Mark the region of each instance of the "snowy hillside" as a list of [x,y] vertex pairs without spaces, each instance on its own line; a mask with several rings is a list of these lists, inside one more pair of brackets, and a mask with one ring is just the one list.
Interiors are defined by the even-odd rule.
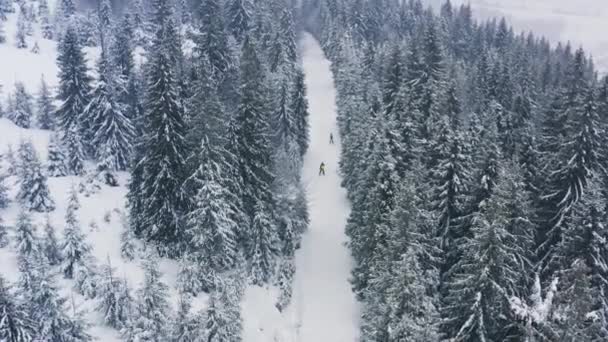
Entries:
[[[575,1],[563,0],[451,0],[454,5],[470,4],[476,17],[485,19],[504,16],[516,30],[531,31],[546,37],[552,42],[569,41],[576,47],[582,46],[593,55],[599,69],[603,72],[608,71],[608,36],[603,33],[608,31],[608,22],[606,18],[608,14],[608,2],[600,0],[579,0]],[[435,7],[439,7],[443,0],[425,0],[425,2],[431,4]]]

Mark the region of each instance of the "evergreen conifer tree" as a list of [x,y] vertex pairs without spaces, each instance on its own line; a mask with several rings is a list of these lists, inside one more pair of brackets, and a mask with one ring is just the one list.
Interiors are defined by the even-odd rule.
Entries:
[[5,279],[0,275],[0,340],[8,342],[33,342],[36,335],[36,323],[30,317],[24,305],[20,303],[15,299],[18,297],[13,294]]
[[15,36],[15,44],[18,49],[24,49],[28,47],[27,40],[27,20],[25,17],[24,9],[23,6],[19,12],[17,23],[17,30]]
[[36,102],[37,106],[37,118],[38,128],[44,129],[51,130],[55,128],[55,119],[54,114],[56,109],[53,103],[53,99],[50,92],[50,91],[43,77],[41,80],[41,84],[37,100]]
[[140,212],[132,212],[136,217],[134,223],[143,222],[134,226],[136,234],[142,235],[147,239],[167,243],[174,243],[182,238],[183,232],[180,224],[185,207],[185,202],[181,190],[185,175],[186,146],[184,141],[185,129],[182,107],[178,98],[175,59],[170,55],[174,42],[169,41],[168,32],[174,30],[169,3],[164,0],[155,1],[156,8],[156,20],[159,26],[154,40],[149,69],[147,98],[145,106],[143,153],[139,162],[144,171],[139,185],[132,185],[133,190],[141,191],[143,202],[137,208]]
[[502,164],[498,183],[495,190],[486,201],[481,204],[480,211],[473,216],[471,230],[471,237],[464,237],[459,240],[464,245],[462,258],[455,265],[447,285],[447,293],[442,307],[443,323],[442,329],[446,337],[458,340],[479,339],[493,340],[502,339],[506,336],[523,336],[522,327],[517,324],[510,305],[508,294],[519,294],[528,282],[525,277],[532,272],[530,248],[533,244],[532,235],[534,227],[531,218],[529,194],[524,191],[524,185],[520,170],[513,164]]
[[66,223],[63,233],[62,253],[64,257],[62,265],[62,269],[65,277],[70,279],[75,276],[77,264],[87,257],[91,250],[91,246],[87,243],[76,215],[80,205],[78,201],[77,193],[74,187],[71,190],[65,219]]
[[[78,175],[82,173],[82,162],[88,141],[85,141],[90,128],[90,118],[83,117],[84,109],[88,103],[91,90],[90,83],[91,79],[89,75],[85,57],[76,28],[72,25],[67,28],[58,48],[59,84],[58,99],[63,101],[55,113],[57,126],[61,133],[62,144],[67,147],[70,174]],[[71,0],[63,0],[63,4],[68,7]]]
[[123,298],[122,293],[125,289],[121,288],[127,284],[122,280],[115,276],[115,271],[109,262],[101,267],[98,288],[98,303],[97,310],[102,313],[105,323],[112,327],[119,329],[123,328],[131,318],[133,303]]
[[15,241],[15,246],[18,252],[21,257],[27,257],[36,251],[39,246],[38,241],[36,235],[36,226],[33,225],[30,214],[26,211],[22,210],[19,214],[16,224],[15,228],[16,232]]
[[40,0],[38,8],[38,15],[40,19],[40,26],[42,33],[43,38],[48,39],[53,39],[54,35],[53,28],[51,21],[51,16],[47,0]]
[[115,101],[116,91],[115,81],[111,79],[115,76],[110,67],[104,51],[100,59],[98,67],[98,72],[99,78],[91,96],[91,100],[85,109],[92,121],[93,138],[92,143],[97,147],[97,152],[98,164],[103,164],[104,168],[110,171],[116,171],[125,170],[128,166],[130,161],[132,140],[134,135],[134,129],[129,118],[125,114],[125,106]]
[[68,173],[66,162],[66,157],[63,150],[63,147],[56,134],[51,134],[49,142],[47,160],[47,173],[49,177],[62,177],[67,175]]
[[158,262],[155,257],[151,253],[144,261],[144,281],[142,286],[137,292],[137,316],[131,328],[134,341],[151,341],[158,342],[167,340],[169,332],[168,322],[169,322],[170,309],[168,301],[168,287],[160,280],[161,274],[158,269]]
[[182,294],[178,303],[178,309],[171,335],[171,341],[180,342],[195,342],[200,336],[202,328],[200,327],[201,323],[197,320],[201,317],[196,317],[191,314],[191,307],[190,298],[186,295]]
[[15,85],[14,102],[14,106],[13,111],[9,113],[12,121],[18,126],[24,128],[30,128],[32,120],[33,115],[32,106],[32,96],[26,91],[25,87],[22,83],[18,82]]
[[250,0],[231,0],[226,3],[228,20],[227,25],[229,31],[239,43],[244,40],[246,34],[252,26],[252,16],[251,12],[252,10]]
[[18,200],[26,209],[39,212],[47,212],[55,210],[55,204],[53,200],[50,196],[50,192],[47,183],[47,178],[42,169],[42,166],[33,147],[29,150],[31,154],[27,159],[22,159],[20,162],[23,169],[20,181],[20,187],[17,196]]
[[55,232],[55,228],[52,224],[48,216],[44,228],[44,235],[42,243],[42,247],[46,258],[50,266],[54,266],[60,264],[63,258],[62,257],[60,249],[60,245]]

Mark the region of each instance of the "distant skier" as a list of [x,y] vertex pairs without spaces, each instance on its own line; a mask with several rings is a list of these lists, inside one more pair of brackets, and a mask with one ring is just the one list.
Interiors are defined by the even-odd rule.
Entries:
[[323,175],[324,177],[325,173],[325,165],[323,161],[320,165],[319,172],[319,176]]
[[333,133],[330,133],[330,144],[334,144],[334,142]]

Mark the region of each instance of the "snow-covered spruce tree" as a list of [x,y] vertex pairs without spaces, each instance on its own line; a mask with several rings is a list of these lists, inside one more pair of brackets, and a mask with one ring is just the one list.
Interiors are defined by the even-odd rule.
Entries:
[[169,332],[170,312],[170,306],[168,300],[168,286],[161,281],[161,274],[158,269],[158,262],[155,255],[151,253],[146,258],[143,265],[144,271],[144,281],[142,286],[137,292],[137,304],[136,315],[130,329],[129,335],[133,337],[133,341],[143,341],[158,342],[167,341]]
[[86,311],[82,310],[78,308],[72,295],[70,302],[68,310],[68,314],[69,322],[68,326],[66,330],[66,335],[65,340],[70,341],[87,342],[91,342],[96,340],[93,336],[89,334],[87,330],[89,329],[91,325],[85,317]]
[[47,0],[40,0],[38,7],[38,15],[40,19],[40,30],[41,28],[43,38],[48,39],[53,39],[54,35],[53,26],[51,20],[51,16],[50,11]]
[[36,102],[37,112],[37,120],[38,128],[42,129],[53,130],[55,127],[55,118],[54,114],[56,110],[50,90],[43,76],[41,80],[41,84]]
[[11,0],[0,0],[0,22],[2,22],[2,23],[7,20],[7,14],[13,12],[13,7],[11,3],[10,4]]
[[28,47],[27,40],[27,20],[24,11],[23,7],[19,12],[17,23],[17,30],[15,36],[15,44],[18,49],[24,49]]
[[534,224],[530,220],[531,216],[529,195],[525,191],[521,172],[515,163],[504,162],[499,169],[499,180],[493,193],[480,206],[479,212],[474,214],[471,227],[471,235],[458,240],[463,246],[463,257],[456,263],[447,281],[447,294],[442,302],[441,313],[443,318],[442,329],[445,338],[464,341],[472,339],[499,340],[509,335],[518,340],[523,339],[524,331],[523,327],[518,325],[509,301],[511,295],[523,295],[522,289],[526,289],[530,282],[525,278],[532,273],[531,257],[530,252],[533,241]]
[[48,148],[47,163],[46,170],[49,177],[62,177],[68,174],[66,157],[64,153],[63,148],[57,134],[54,133],[50,136]]
[[90,118],[83,117],[84,109],[89,102],[91,89],[90,84],[91,79],[89,75],[85,57],[78,35],[77,29],[71,24],[67,29],[59,45],[57,62],[59,69],[59,80],[58,99],[63,101],[55,113],[57,127],[61,133],[62,144],[67,148],[69,170],[70,174],[78,175],[82,173],[82,164],[85,148],[89,142],[85,140],[87,131],[90,127]]
[[9,245],[10,242],[8,234],[8,228],[0,218],[0,248],[3,248]]
[[428,155],[428,159],[432,166],[428,173],[428,178],[430,182],[430,199],[431,210],[437,221],[436,232],[437,236],[441,238],[441,245],[443,256],[441,272],[442,277],[451,269],[452,265],[458,261],[461,250],[457,241],[464,235],[462,224],[462,217],[465,212],[467,197],[470,185],[470,173],[471,159],[470,152],[462,134],[451,127],[449,118],[444,115],[437,124],[435,139],[430,143],[432,148]]
[[133,303],[129,300],[132,298],[123,298],[122,292],[124,292],[123,286],[126,285],[125,281],[119,278],[115,275],[115,271],[108,259],[108,263],[101,267],[99,277],[99,282],[97,288],[97,294],[98,302],[97,309],[103,316],[105,324],[117,329],[123,329],[131,318]]
[[11,144],[9,144],[7,148],[6,155],[5,154],[7,167],[6,171],[8,176],[18,175],[19,166],[16,158]]
[[33,114],[32,105],[32,96],[27,92],[23,83],[19,82],[15,83],[14,104],[13,112],[9,112],[10,118],[17,126],[24,128],[30,128],[31,126]]
[[78,128],[74,126],[67,132],[63,136],[61,143],[65,149],[67,166],[68,174],[80,176],[84,175],[85,171],[84,163],[85,161],[85,147],[82,143],[83,139],[82,135],[79,133]]
[[277,13],[279,16],[278,25],[275,31],[274,40],[270,49],[270,58],[269,65],[271,73],[279,71],[288,74],[290,77],[297,65],[297,49],[296,36],[292,10],[288,6],[286,3],[279,3],[277,10],[281,13]]
[[32,161],[36,152],[32,142],[31,141],[21,140],[18,148],[17,155],[17,159],[16,159],[7,153],[7,161],[12,163],[14,166],[14,174],[20,179],[24,179],[25,177],[26,170],[24,166],[30,164]]
[[77,264],[90,253],[91,247],[86,241],[85,235],[83,233],[80,224],[76,215],[80,205],[78,201],[78,195],[75,188],[72,187],[68,201],[68,205],[65,220],[65,226],[63,231],[62,252],[64,259],[62,263],[62,269],[65,277],[70,279],[75,276]]
[[129,14],[133,17],[133,27],[134,41],[135,45],[140,46],[145,46],[149,43],[147,40],[150,35],[148,23],[148,16],[146,11],[144,7],[143,0],[133,0],[129,2],[128,10]]
[[[5,22],[1,19],[0,20],[0,44],[2,44],[6,42],[6,35],[4,29]],[[1,14],[1,10],[0,12]]]
[[253,26],[252,19],[252,8],[253,6],[250,0],[230,0],[226,1],[227,25],[229,31],[238,42],[242,42],[245,38],[246,34],[251,28]]
[[88,299],[93,299],[97,297],[98,290],[99,274],[98,266],[96,258],[93,257],[90,250],[83,254],[74,267],[74,288],[76,292]]
[[134,134],[134,129],[129,118],[125,114],[125,106],[115,101],[116,93],[116,83],[114,79],[116,76],[110,67],[108,58],[103,51],[98,64],[98,72],[99,78],[91,96],[91,100],[85,109],[86,115],[92,119],[93,138],[92,142],[95,147],[98,161],[98,165],[102,165],[108,172],[126,170],[130,163],[132,141]]
[[178,303],[177,315],[174,320],[171,335],[171,341],[178,342],[196,342],[201,336],[202,330],[200,317],[191,314],[191,298],[189,298],[187,294],[182,294]]
[[53,226],[49,216],[47,216],[45,225],[44,226],[44,234],[42,242],[42,246],[43,252],[50,266],[54,266],[60,264],[63,258],[61,252],[60,248],[60,244],[57,238],[56,233],[55,227]]
[[209,279],[215,275],[215,271],[207,265],[207,260],[203,259],[201,262],[188,254],[184,254],[180,262],[177,280],[177,287],[182,294],[189,295],[196,297],[200,291],[210,291],[212,283]]
[[55,210],[55,204],[53,200],[50,196],[50,192],[47,183],[47,178],[43,170],[37,154],[32,147],[31,150],[31,156],[27,159],[22,159],[20,162],[23,169],[20,179],[20,184],[19,191],[17,195],[17,199],[21,204],[25,208],[32,211],[43,212],[49,212]]
[[147,239],[167,244],[176,243],[182,238],[183,232],[180,224],[185,208],[185,202],[181,190],[185,175],[186,144],[184,139],[186,131],[181,104],[178,97],[175,59],[169,54],[173,43],[168,40],[167,32],[174,30],[170,7],[166,0],[155,0],[157,29],[149,62],[147,95],[145,106],[142,154],[139,163],[143,170],[143,174],[138,185],[132,183],[130,187],[130,203],[137,195],[144,199],[139,207],[131,206],[138,211],[131,211],[135,233]]
[[387,242],[377,249],[375,266],[371,273],[368,289],[365,293],[364,320],[361,328],[363,336],[372,340],[380,340],[384,338],[390,341],[429,341],[438,339],[438,314],[435,301],[429,289],[434,287],[438,280],[434,257],[437,253],[432,228],[434,221],[431,213],[423,208],[424,184],[419,181],[422,176],[420,166],[415,166],[413,170],[407,173],[395,199],[395,207],[389,214],[389,219],[380,229],[387,237]]
[[[5,169],[3,166],[0,166],[0,209],[3,209],[7,207],[11,201],[11,200],[8,193],[9,189],[7,183],[7,179],[10,175]],[[0,154],[0,163],[4,160],[4,156]]]
[[605,280],[607,276],[608,254],[608,248],[605,243],[608,233],[604,222],[605,212],[605,199],[602,195],[601,182],[598,176],[590,173],[588,180],[588,186],[577,203],[573,206],[564,223],[563,238],[556,247],[552,263],[558,263],[551,268],[559,269],[560,279],[556,295],[553,315],[560,339],[565,340],[571,340],[600,341],[608,338],[608,329],[606,325],[608,318],[608,303],[605,297],[608,284]]
[[262,203],[258,203],[255,207],[255,215],[253,219],[251,230],[251,240],[248,246],[249,248],[247,252],[251,262],[249,276],[252,284],[261,286],[271,280],[274,275],[276,258],[279,253],[278,239],[275,224],[272,219],[273,213]]
[[100,37],[99,37],[102,48],[108,48],[110,41],[110,30],[114,27],[113,22],[114,15],[113,14],[112,3],[108,0],[101,0],[98,5],[97,10],[98,21],[97,22],[98,26],[97,29],[99,33]]
[[[290,81],[287,75],[274,76],[275,82],[275,86],[277,91],[277,95],[273,105],[273,118],[270,125],[272,134],[273,151],[277,150],[283,146],[287,146],[291,141],[297,141],[297,122],[292,109],[289,97],[290,95],[289,91]],[[295,156],[299,159],[298,155]]]
[[121,221],[122,231],[120,236],[121,242],[120,251],[121,249],[121,257],[127,261],[131,261],[135,259],[137,252],[136,238],[131,228],[127,215],[121,213]]
[[67,299],[61,296],[59,293],[53,277],[49,271],[49,267],[45,259],[41,256],[35,257],[31,267],[35,273],[30,287],[24,294],[29,304],[31,318],[38,323],[36,336],[43,341],[64,341],[87,342],[92,341],[92,337],[86,332],[86,325],[76,317],[71,317],[67,315],[68,310],[66,306]]
[[20,303],[18,297],[14,294],[6,280],[0,274],[0,340],[8,342],[33,342],[36,335],[36,324],[31,318],[24,305]]
[[[241,163],[240,168],[245,187],[244,196],[244,210],[252,219],[256,213],[256,205],[267,210],[272,214],[274,203],[273,195],[270,188],[274,180],[274,176],[270,171],[268,167],[271,163],[269,128],[269,115],[267,107],[267,88],[265,82],[265,71],[256,51],[256,45],[252,37],[246,37],[243,44],[240,68],[241,81],[240,90],[240,99],[237,112],[239,147],[238,153]],[[273,225],[272,218],[268,217],[269,224]],[[273,227],[268,227],[273,231]]]
[[21,257],[27,257],[35,251],[39,247],[38,240],[36,234],[36,226],[33,225],[30,214],[26,210],[21,210],[17,219],[15,227],[15,247],[17,251]]
[[215,289],[211,294],[206,314],[206,319],[204,325],[204,339],[211,342],[233,341],[237,342],[242,341],[241,333],[242,327],[242,320],[240,314],[240,308],[237,300],[233,297],[235,294],[233,290],[235,285],[230,278],[226,279],[216,278],[214,287]]
[[[547,183],[542,196],[543,204],[543,224],[539,232],[539,258],[545,261],[550,261],[553,257],[553,251],[563,232],[563,220],[573,206],[580,198],[586,187],[590,172],[600,170],[602,166],[605,142],[605,125],[599,115],[593,87],[589,85],[586,76],[586,63],[584,51],[579,49],[570,63],[566,74],[567,80],[560,91],[559,102],[553,104],[555,112],[551,111],[547,113],[547,119],[542,123],[544,127],[542,149],[544,156],[543,160],[549,166]],[[555,270],[547,269],[543,275],[549,276]]]
[[113,38],[108,57],[115,71],[116,91],[119,97],[116,101],[124,106],[124,115],[131,120],[132,126],[137,126],[136,122],[141,119],[140,116],[139,81],[134,58],[135,36],[132,16],[127,13],[119,24],[119,28]]
[[200,58],[207,58],[210,66],[211,76],[217,81],[223,80],[224,74],[228,69],[232,62],[232,56],[228,44],[228,34],[225,27],[224,16],[219,13],[223,13],[222,2],[217,0],[202,0],[199,10],[200,14],[200,34],[196,38],[196,51]]
[[[217,162],[221,152],[215,151],[205,136],[201,142],[201,150],[199,159],[202,163],[193,177],[198,189],[195,207],[188,217],[188,243],[192,252],[199,258],[199,262],[205,260],[206,266],[218,272],[228,269],[234,265],[237,249],[235,234],[237,229],[236,224],[231,218],[231,198],[221,179],[227,175],[222,174],[222,165]],[[208,273],[207,269],[201,272]]]
[[302,156],[307,152],[310,140],[309,114],[308,103],[306,96],[306,88],[304,74],[301,68],[296,68],[291,95],[291,106],[296,123],[297,142],[300,148],[300,152]]

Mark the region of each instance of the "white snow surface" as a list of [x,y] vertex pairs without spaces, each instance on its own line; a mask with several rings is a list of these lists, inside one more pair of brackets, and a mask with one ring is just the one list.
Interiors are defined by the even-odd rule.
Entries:
[[[296,270],[293,301],[291,308],[297,324],[295,342],[353,342],[358,340],[360,310],[348,280],[353,265],[349,250],[346,246],[345,224],[350,211],[350,205],[347,199],[345,190],[340,186],[341,180],[338,170],[340,144],[336,121],[335,89],[330,68],[330,63],[325,57],[317,41],[310,35],[306,34],[302,40],[303,54],[303,65],[309,103],[311,134],[311,144],[304,160],[303,178],[306,183],[311,221],[308,230],[303,237],[302,248],[296,252]],[[326,176],[317,175],[321,161],[326,164]],[[330,132],[334,135],[335,144],[329,144]]]
[[[608,1],[604,0],[451,0],[453,5],[470,4],[472,8],[474,16],[481,19],[485,19],[504,16],[514,27],[518,32],[525,31],[532,31],[538,36],[545,36],[553,43],[570,41],[574,48],[583,47],[587,52],[592,54],[599,70],[604,73],[608,72],[608,19]],[[437,9],[446,0],[423,0]]]

